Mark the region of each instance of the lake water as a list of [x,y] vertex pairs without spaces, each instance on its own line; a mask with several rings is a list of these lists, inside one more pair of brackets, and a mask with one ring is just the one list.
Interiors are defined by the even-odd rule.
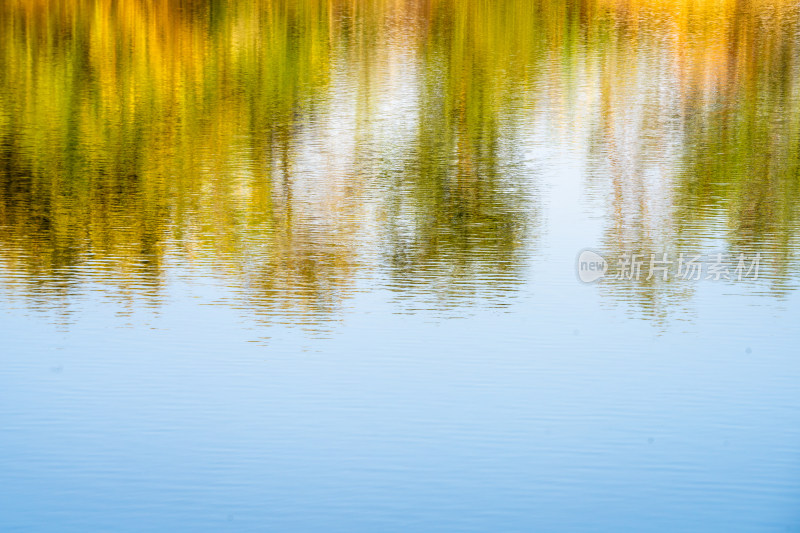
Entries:
[[800,532],[800,6],[782,0],[325,0],[3,0],[0,10],[0,531],[549,532]]

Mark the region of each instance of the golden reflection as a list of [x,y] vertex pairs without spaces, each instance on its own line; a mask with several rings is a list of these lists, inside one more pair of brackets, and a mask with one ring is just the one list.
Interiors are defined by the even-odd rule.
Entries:
[[[621,18],[628,36],[620,37],[615,46],[600,50],[601,110],[592,147],[595,175],[608,176],[610,195],[609,211],[603,247],[609,257],[616,258],[626,253],[671,253],[674,259],[678,253],[761,253],[764,257],[762,276],[769,281],[772,293],[780,297],[788,289],[797,245],[800,127],[800,87],[797,82],[800,53],[800,10],[790,2],[740,1],[641,3],[639,9],[647,10],[646,16],[628,14]],[[646,281],[636,284],[623,280],[606,287],[611,298],[636,301],[657,316],[685,301],[694,289],[693,284]],[[615,72],[616,78],[606,77],[604,72]]]
[[[423,2],[396,0],[213,0],[6,0],[0,7],[0,237],[4,269],[55,282],[82,265],[120,284],[159,286],[168,262],[181,262],[230,276],[257,307],[329,312],[354,288],[356,274],[385,266],[389,286],[400,292],[421,284],[441,296],[507,290],[520,280],[526,249],[537,236],[537,207],[522,148],[536,117],[547,116],[561,143],[587,124],[591,187],[610,191],[604,247],[615,252],[697,246],[715,216],[725,219],[728,246],[769,251],[776,279],[786,275],[797,226],[799,122],[798,6],[779,0],[537,0],[427,0]],[[644,288],[655,299],[661,287]]]

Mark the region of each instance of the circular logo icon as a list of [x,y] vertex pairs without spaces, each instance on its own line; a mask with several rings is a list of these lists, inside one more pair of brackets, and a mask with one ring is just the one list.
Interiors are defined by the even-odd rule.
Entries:
[[585,283],[590,283],[602,278],[606,273],[608,269],[608,262],[599,254],[591,250],[584,250],[578,255],[577,264],[577,271],[579,279]]

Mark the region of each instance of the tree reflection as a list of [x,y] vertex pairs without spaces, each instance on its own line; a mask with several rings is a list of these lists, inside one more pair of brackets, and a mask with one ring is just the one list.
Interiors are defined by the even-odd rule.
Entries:
[[[797,235],[798,146],[800,121],[796,75],[799,49],[797,7],[783,2],[724,2],[668,11],[654,3],[639,6],[648,10],[648,17],[620,15],[626,32],[639,37],[626,39],[610,52],[604,49],[601,98],[603,103],[594,148],[595,173],[611,179],[610,213],[604,245],[608,257],[618,257],[624,253],[698,253],[763,254],[762,274],[778,297],[789,287]],[[633,284],[629,281],[607,283],[610,298],[634,300],[656,315],[684,302],[693,289],[687,283],[664,283],[653,280]]]
[[[772,279],[787,284],[797,225],[799,129],[797,8],[781,0],[717,1],[498,0],[357,1],[321,0],[288,1],[6,0],[0,10],[0,260],[19,282],[62,285],[79,274],[119,285],[123,295],[146,290],[157,296],[172,265],[218,275],[264,315],[293,312],[325,315],[339,309],[359,278],[376,269],[395,292],[453,303],[465,296],[500,298],[514,292],[538,228],[536,191],[524,150],[535,117],[549,114],[553,122],[576,133],[581,125],[564,110],[589,117],[588,154],[591,176],[586,190],[610,191],[604,247],[611,253],[699,248],[708,229],[719,221],[727,225],[726,248],[769,252]],[[653,310],[663,296],[683,301],[685,293],[655,283],[609,289],[615,298],[630,290]]]
[[[429,12],[401,3],[305,1],[215,2],[172,1],[168,2],[75,0],[57,3],[17,1],[2,4],[2,121],[0,125],[0,221],[6,266],[33,280],[56,281],[82,265],[92,264],[82,273],[158,290],[169,260],[220,272],[243,290],[244,297],[266,311],[291,308],[326,313],[336,308],[351,286],[358,266],[357,238],[369,223],[359,200],[369,195],[363,188],[384,178],[375,170],[375,147],[357,130],[334,132],[334,125],[323,124],[345,97],[333,81],[335,64],[361,64],[360,99],[366,102],[381,80],[374,80],[381,61],[393,61],[388,29],[411,16],[417,34]],[[494,74],[477,72],[489,62],[486,57],[463,75],[455,62],[420,79],[420,127],[404,151],[403,183],[379,208],[390,211],[413,205],[416,219],[410,243],[397,236],[404,231],[391,216],[385,232],[387,253],[397,260],[391,269],[404,285],[401,256],[418,265],[436,265],[430,273],[474,283],[493,269],[511,269],[522,233],[518,199],[504,192],[510,168],[500,145],[503,98],[495,99]],[[457,7],[439,6],[427,40],[404,37],[404,46],[424,46],[423,58],[469,63],[472,44],[463,42],[465,27],[451,28],[443,10]],[[469,269],[483,257],[482,271]],[[491,35],[480,45],[489,52]]]

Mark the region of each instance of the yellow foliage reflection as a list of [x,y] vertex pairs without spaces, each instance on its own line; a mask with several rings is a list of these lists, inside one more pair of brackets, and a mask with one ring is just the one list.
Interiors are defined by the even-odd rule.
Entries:
[[688,243],[709,213],[724,213],[732,244],[748,249],[767,242],[778,266],[787,264],[797,221],[799,106],[798,7],[779,0],[575,0],[565,1],[399,0],[5,0],[0,7],[0,238],[4,268],[38,279],[57,279],[86,264],[123,284],[159,286],[169,262],[211,269],[236,280],[256,306],[328,312],[340,306],[359,272],[380,269],[398,292],[422,283],[441,295],[503,293],[520,280],[525,247],[536,240],[538,199],[523,148],[542,123],[549,123],[556,141],[587,136],[586,156],[594,177],[586,186],[611,190],[605,246],[613,250],[644,249],[677,235]]

